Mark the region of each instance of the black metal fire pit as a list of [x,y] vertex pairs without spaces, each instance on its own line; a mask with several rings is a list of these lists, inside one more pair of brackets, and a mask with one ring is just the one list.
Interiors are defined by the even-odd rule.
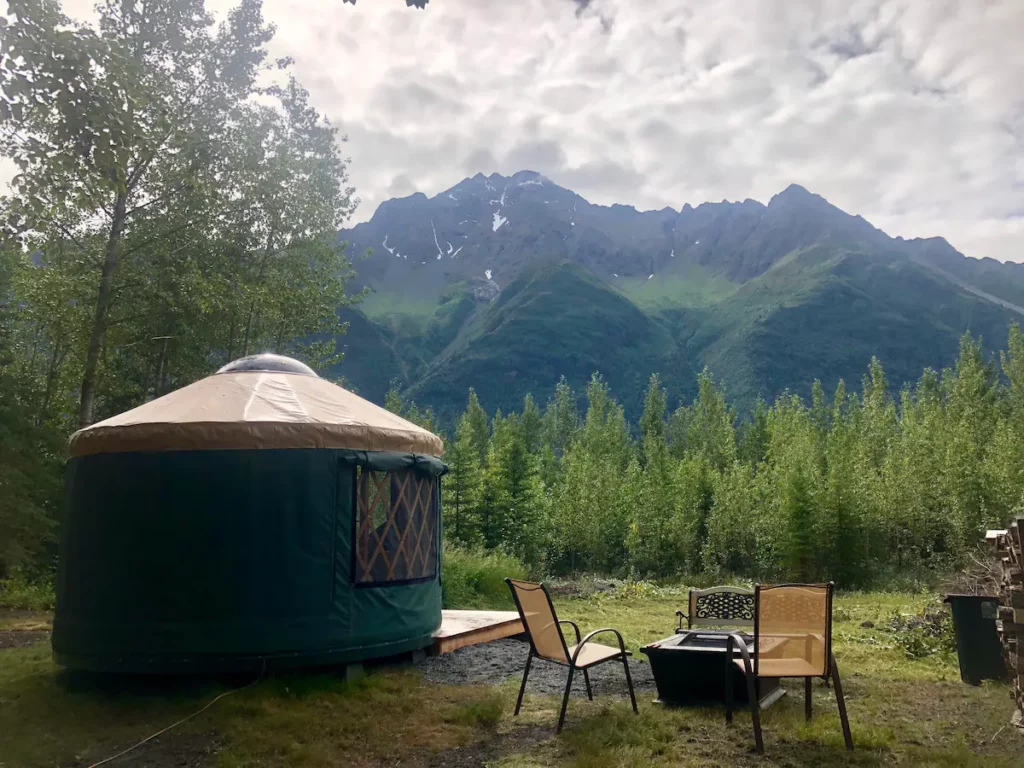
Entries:
[[[686,631],[642,647],[641,651],[648,656],[658,692],[658,703],[679,705],[692,704],[705,704],[725,701],[726,645],[728,632],[702,630]],[[777,679],[759,679],[758,692],[762,710],[786,693]],[[734,702],[748,702],[745,677],[738,669],[732,676]],[[746,633],[738,633],[748,642],[748,649],[753,655],[753,638]]]

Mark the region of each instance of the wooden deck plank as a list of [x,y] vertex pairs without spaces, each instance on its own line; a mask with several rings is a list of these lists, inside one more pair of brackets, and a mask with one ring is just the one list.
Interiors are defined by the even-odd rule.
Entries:
[[518,612],[512,611],[495,611],[443,610],[442,615],[442,624],[439,630],[434,633],[434,642],[431,650],[435,655],[451,652],[463,647],[484,643],[513,636],[524,632]]

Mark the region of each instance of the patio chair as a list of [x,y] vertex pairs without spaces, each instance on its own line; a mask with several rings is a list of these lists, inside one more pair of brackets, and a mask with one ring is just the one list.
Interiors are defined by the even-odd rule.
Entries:
[[[758,678],[805,678],[805,717],[810,721],[812,711],[811,678],[832,679],[847,750],[852,751],[853,745],[841,682],[831,643],[833,583],[819,585],[801,584],[788,584],[773,586],[755,585],[755,597],[753,660],[745,642],[737,633],[730,633],[727,643],[727,657],[735,662],[726,666],[726,722],[732,723],[732,675],[736,666],[746,677],[757,753],[764,753],[755,683]],[[734,650],[739,650],[740,658],[735,658]]]
[[[617,630],[606,628],[595,630],[581,638],[580,628],[574,621],[558,621],[550,596],[543,584],[516,580],[506,578],[530,644],[530,648],[514,714],[519,714],[532,661],[536,658],[569,667],[567,681],[556,732],[561,733],[574,675],[577,670],[582,671],[586,685],[588,699],[593,700],[588,670],[600,664],[611,661],[619,661],[623,663],[627,685],[634,713],[638,712],[628,661],[632,653],[625,649],[623,637]],[[618,648],[590,642],[594,636],[607,632],[613,632],[618,640]],[[562,624],[568,624],[575,630],[576,644],[568,647],[561,629]]]

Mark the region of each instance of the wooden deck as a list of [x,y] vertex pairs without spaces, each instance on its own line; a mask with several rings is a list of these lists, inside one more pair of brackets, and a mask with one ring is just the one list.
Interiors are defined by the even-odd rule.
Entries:
[[434,642],[431,650],[434,655],[448,653],[460,648],[472,645],[485,643],[519,634],[524,631],[518,612],[511,611],[443,610],[442,615],[442,624],[439,630],[434,633]]

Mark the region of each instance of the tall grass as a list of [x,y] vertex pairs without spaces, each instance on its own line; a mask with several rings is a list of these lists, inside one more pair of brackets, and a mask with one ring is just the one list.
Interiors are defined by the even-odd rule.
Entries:
[[442,598],[444,608],[461,609],[494,609],[515,610],[508,587],[504,582],[505,577],[527,578],[527,567],[516,558],[499,551],[485,552],[481,550],[445,545],[442,578]]

